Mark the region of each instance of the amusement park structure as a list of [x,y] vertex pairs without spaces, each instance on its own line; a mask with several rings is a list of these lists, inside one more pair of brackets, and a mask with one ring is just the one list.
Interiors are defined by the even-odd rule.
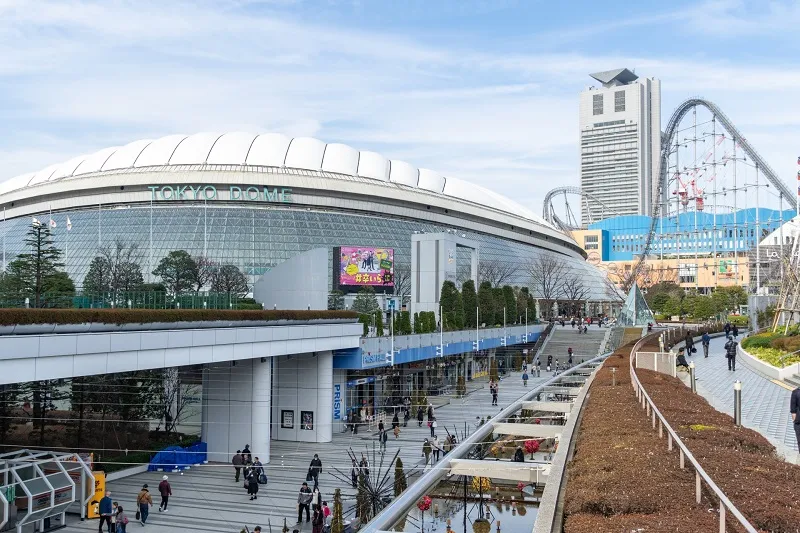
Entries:
[[[750,263],[749,250],[753,249],[755,273],[753,289],[761,287],[761,261],[757,244],[765,224],[777,228],[783,225],[784,207],[793,208],[796,196],[742,134],[725,113],[714,103],[702,98],[690,98],[679,105],[670,118],[662,135],[659,171],[655,179],[650,217],[638,216],[619,217],[628,224],[629,232],[638,235],[630,243],[620,242],[619,247],[631,252],[632,264],[619,284],[626,292],[639,277],[648,258],[676,259],[684,271],[694,269],[695,280],[700,262],[717,269],[722,265],[732,265],[738,281],[744,278],[738,275],[740,265],[745,267]],[[582,202],[597,201],[576,187],[558,187],[545,196],[543,214],[546,220],[565,231],[572,231],[580,227],[567,200],[567,195],[579,195]],[[563,217],[558,215],[556,200],[564,197]],[[763,216],[776,217],[772,220],[764,220]],[[599,221],[583,221],[591,225]],[[778,210],[761,209],[770,206]],[[615,216],[610,211],[606,218]]]

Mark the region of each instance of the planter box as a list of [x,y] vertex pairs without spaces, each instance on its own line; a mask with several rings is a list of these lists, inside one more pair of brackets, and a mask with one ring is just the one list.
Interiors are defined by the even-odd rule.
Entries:
[[737,353],[739,361],[770,378],[782,381],[795,374],[800,374],[800,363],[795,363],[787,367],[780,369],[769,364],[759,359],[755,356],[742,349],[741,344],[737,344]]

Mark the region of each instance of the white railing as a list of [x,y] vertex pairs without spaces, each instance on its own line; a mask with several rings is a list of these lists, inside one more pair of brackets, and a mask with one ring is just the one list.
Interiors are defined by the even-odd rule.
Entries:
[[669,352],[642,352],[640,351],[635,353],[635,367],[654,371],[670,375],[673,377],[677,377],[676,364],[676,354]]
[[634,359],[640,345],[649,339],[645,337],[636,343],[631,351],[629,359],[631,382],[641,407],[646,411],[647,416],[651,417],[653,430],[658,426],[658,434],[661,439],[666,430],[667,436],[667,448],[671,451],[676,444],[679,450],[680,469],[685,469],[685,462],[687,458],[695,470],[695,495],[697,504],[701,502],[702,481],[719,499],[719,533],[726,533],[726,510],[731,513],[748,533],[758,533],[757,529],[753,527],[743,515],[712,480],[666,420],[655,405],[636,375],[634,364]]

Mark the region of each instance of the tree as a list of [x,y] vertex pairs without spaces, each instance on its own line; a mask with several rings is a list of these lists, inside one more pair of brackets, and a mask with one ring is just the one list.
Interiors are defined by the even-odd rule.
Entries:
[[379,309],[374,312],[375,324],[376,332],[376,336],[381,337],[384,335],[384,331],[383,312]]
[[[60,273],[64,265],[61,261],[62,251],[54,246],[52,233],[49,226],[35,221],[29,229],[23,242],[27,252],[17,255],[16,259],[9,263],[3,282],[5,291],[24,297],[29,297],[31,306],[38,308],[43,306],[43,294],[49,290],[62,287],[64,279],[62,275],[59,280],[51,279]],[[74,284],[71,291],[74,293]]]
[[139,290],[146,292],[167,292],[166,286],[162,283],[145,283],[140,286]]
[[666,302],[663,307],[663,311],[665,315],[670,316],[680,316],[683,314],[682,309],[682,299],[678,296],[670,296]]
[[403,265],[395,264],[393,281],[394,285],[394,294],[400,297],[401,301],[401,306],[409,302],[411,293],[411,280],[410,265]]
[[8,384],[6,385],[0,385],[0,442],[8,442],[7,438],[12,426],[15,416],[14,414],[18,406],[20,395],[19,384]]
[[68,395],[61,386],[61,380],[43,380],[41,381],[31,382],[25,383],[20,386],[20,398],[26,405],[30,405],[30,411],[25,410],[26,414],[31,417],[34,428],[38,430],[38,446],[45,446],[45,433],[47,414],[56,409],[56,404],[62,400],[66,399]]
[[43,288],[44,292],[41,304],[42,307],[71,307],[71,301],[75,294],[75,287],[74,283],[67,273],[63,271],[58,271],[49,275],[45,278]]
[[416,311],[413,315],[413,333],[416,334],[422,333],[421,329],[422,325],[420,319],[419,313],[417,312]]
[[466,328],[476,328],[476,320],[475,311],[478,306],[478,299],[474,280],[466,280],[462,286],[462,306],[464,313],[464,324]]
[[440,304],[442,316],[440,318],[444,329],[450,330],[459,329],[457,322],[457,311],[461,306],[460,295],[456,286],[453,282],[448,280],[443,282],[440,294]]
[[506,311],[507,321],[511,323],[516,323],[517,313],[517,307],[516,298],[514,293],[514,289],[509,285],[504,285],[502,288],[504,299],[504,304]]
[[201,255],[193,259],[195,267],[191,272],[191,283],[196,294],[199,292],[205,287],[209,286],[213,281],[218,269],[218,265],[206,256]]
[[169,434],[175,430],[176,426],[183,422],[188,413],[189,408],[195,401],[195,397],[200,393],[200,386],[192,384],[183,384],[178,368],[172,367],[159,370],[148,371],[143,382],[143,386],[148,387],[148,396],[151,400],[146,411],[150,417],[159,421],[159,427],[163,423],[165,432]]
[[747,294],[744,288],[740,286],[731,286],[729,287],[718,287],[714,292],[712,296],[715,302],[715,307],[718,312],[724,313],[737,312],[740,305],[747,305]]
[[698,295],[695,300],[692,312],[692,317],[699,319],[706,319],[711,317],[716,314],[716,309],[712,297],[704,295]]
[[352,306],[352,310],[359,313],[370,314],[379,309],[379,305],[374,290],[371,286],[364,286],[359,291]]
[[477,296],[479,309],[479,321],[490,327],[494,324],[494,303],[492,287],[490,281],[485,281],[480,284]]
[[244,296],[249,292],[249,288],[245,274],[236,266],[231,264],[222,265],[222,266],[214,271],[212,276],[211,287],[212,292],[233,294],[240,298]]
[[343,533],[344,529],[343,521],[342,504],[341,491],[338,487],[334,492],[331,528],[331,533]]
[[368,493],[366,475],[362,470],[358,476],[356,502],[356,511],[360,524],[366,524],[372,517],[372,506],[371,499]]
[[496,260],[485,260],[479,262],[478,273],[478,278],[481,282],[488,281],[493,288],[510,281],[515,277],[519,270],[519,266],[515,263]]
[[153,274],[161,278],[168,291],[174,295],[179,295],[192,287],[196,278],[197,264],[190,254],[184,250],[176,250],[170,252],[167,256],[161,259]]
[[343,310],[345,307],[344,300],[344,296],[342,292],[343,291],[335,290],[328,295],[328,310]]
[[112,301],[118,303],[119,292],[128,292],[140,289],[144,282],[140,265],[141,257],[136,244],[126,245],[123,241],[116,239],[113,245],[101,249],[99,253],[92,261],[88,272],[83,282],[83,291],[89,293],[112,293]]
[[503,323],[505,303],[504,293],[502,288],[498,287],[494,287],[492,290],[492,296],[494,307],[494,320],[492,325],[500,325]]
[[562,290],[564,298],[569,301],[571,309],[571,314],[575,315],[579,315],[579,305],[587,300],[591,293],[590,288],[584,283],[584,279],[576,273],[570,273],[564,278],[563,283]]
[[407,480],[404,471],[404,466],[402,460],[398,457],[395,462],[394,485],[394,496],[396,497],[400,495],[407,487]]
[[548,317],[552,316],[552,309],[554,304],[561,295],[562,297],[563,281],[567,270],[566,263],[553,255],[545,253],[539,253],[527,267],[530,277],[532,293],[542,301],[541,310],[543,316]]
[[109,270],[103,257],[97,256],[91,260],[88,272],[84,278],[82,286],[84,293],[98,293],[107,292],[110,286],[109,277]]
[[499,380],[498,367],[497,361],[495,357],[491,359],[490,368],[490,379],[496,382]]

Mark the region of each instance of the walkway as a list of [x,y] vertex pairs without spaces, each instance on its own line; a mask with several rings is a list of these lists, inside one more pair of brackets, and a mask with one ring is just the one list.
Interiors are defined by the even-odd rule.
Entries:
[[607,328],[595,325],[589,326],[586,334],[577,334],[577,327],[571,327],[568,322],[564,327],[555,324],[553,333],[541,352],[539,359],[541,367],[546,368],[548,355],[553,355],[553,366],[557,362],[562,366],[567,364],[568,358],[568,348],[573,347],[573,363],[577,364],[597,356],[599,348],[608,332]]
[[[360,456],[362,452],[368,455],[371,471],[380,465],[380,455],[376,453],[373,461],[373,443],[377,448],[377,440],[373,434],[360,433],[354,436],[347,432],[334,434],[333,443],[319,444],[272,441],[271,463],[265,467],[270,482],[265,489],[262,485],[257,502],[250,502],[241,483],[234,483],[233,469],[228,465],[211,464],[194,468],[182,475],[169,474],[173,492],[168,513],[158,513],[157,487],[162,474],[154,472],[129,477],[109,484],[113,499],[120,502],[133,521],[135,496],[144,482],[149,484],[156,504],[145,529],[157,533],[175,533],[189,530],[220,533],[239,533],[246,523],[252,532],[254,525],[261,525],[266,533],[269,519],[273,533],[280,533],[285,517],[290,530],[294,529],[296,518],[296,497],[314,453],[318,453],[323,464],[323,471],[319,481],[323,497],[331,507],[334,488],[341,488],[345,499],[344,511],[348,511],[354,503],[354,491],[348,483],[336,479],[333,467],[339,468],[349,480],[350,461],[345,451],[350,447]],[[451,404],[435,409],[439,423],[438,436],[446,435],[443,425],[452,433],[457,427],[460,437],[466,423],[470,434],[481,417],[496,413],[523,395],[527,389],[523,386],[520,373],[512,373],[500,383],[499,406],[492,407],[487,384],[463,399],[452,400]],[[396,441],[390,433],[384,471],[398,449],[407,473],[414,467],[422,468],[422,441],[431,434],[425,423],[421,427],[412,419]],[[61,531],[68,533],[98,530],[97,520],[74,524],[75,516],[68,516],[70,525]],[[528,389],[547,379],[544,375],[529,380]],[[304,533],[312,531],[309,522],[298,528]],[[138,531],[141,526],[132,523],[128,531]]]
[[790,462],[800,461],[789,409],[791,391],[745,365],[739,358],[735,372],[728,371],[724,351],[725,337],[712,338],[709,358],[703,358],[701,342],[696,341],[697,353],[689,359],[694,361],[696,367],[697,385],[698,392],[708,400],[711,405],[720,411],[733,415],[733,384],[738,378],[742,383],[742,421],[745,426],[757,431],[769,439]]

